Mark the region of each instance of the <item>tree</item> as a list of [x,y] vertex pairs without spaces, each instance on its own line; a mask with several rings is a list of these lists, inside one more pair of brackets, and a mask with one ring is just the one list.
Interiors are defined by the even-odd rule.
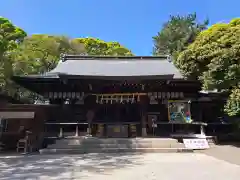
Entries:
[[26,35],[26,33],[21,29],[11,23],[8,19],[1,17],[0,18],[0,81],[1,91],[3,91],[6,93],[11,95],[12,93],[10,77],[11,77],[13,72],[12,69],[12,59],[10,58],[9,57],[14,49],[20,44]]
[[224,23],[216,24],[211,27],[207,30],[201,32],[194,42],[184,51],[180,53],[180,54],[175,62],[176,65],[186,77],[196,79],[200,79],[203,83],[203,88],[207,90],[211,90],[216,89],[219,91],[228,91],[232,93],[229,98],[228,102],[226,106],[226,111],[231,115],[236,114],[240,114],[239,108],[234,108],[239,105],[239,95],[240,69],[240,18],[232,20],[229,24]]
[[[62,36],[53,36],[42,34],[34,35],[25,38],[21,44],[11,53],[11,59],[13,59],[13,70],[15,75],[43,74],[52,70],[56,66],[60,59],[60,56],[62,53],[77,54],[84,52],[84,48],[82,44],[77,43],[66,37]],[[13,85],[15,92],[15,96],[21,99],[27,99],[33,103],[36,98],[36,94],[33,93],[16,85]]]
[[208,20],[206,20],[202,23],[198,23],[196,13],[195,13],[184,16],[170,16],[170,20],[164,24],[161,30],[159,31],[157,35],[153,37],[154,43],[153,55],[162,55],[166,54],[171,55],[176,58],[177,53],[183,51],[187,46],[193,42],[198,34],[207,27],[208,23]]
[[73,41],[84,44],[85,49],[88,55],[93,55],[108,56],[106,55],[113,56],[131,56],[133,55],[131,51],[121,45],[117,42],[106,42],[102,40],[95,38],[78,38]]
[[239,86],[235,88],[234,88],[231,93],[229,98],[225,107],[225,111],[231,116],[240,116],[240,86]]
[[15,52],[13,55],[13,59],[15,59],[15,64],[14,68],[15,74],[36,74],[48,72],[54,68],[57,64],[59,60],[62,53],[75,54],[79,54],[85,52],[83,45],[63,36],[53,36],[42,34],[34,35],[25,38],[23,42]]

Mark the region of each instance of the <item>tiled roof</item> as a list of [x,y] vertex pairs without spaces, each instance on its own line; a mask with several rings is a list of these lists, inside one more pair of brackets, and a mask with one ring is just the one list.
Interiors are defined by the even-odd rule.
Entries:
[[157,57],[145,56],[123,57],[110,57],[82,56],[70,55],[64,57],[62,61],[60,61],[56,68],[46,74],[60,74],[80,76],[98,76],[113,77],[146,76],[172,75],[174,79],[175,78],[183,78],[181,74],[171,61],[169,60],[167,56],[161,56]]

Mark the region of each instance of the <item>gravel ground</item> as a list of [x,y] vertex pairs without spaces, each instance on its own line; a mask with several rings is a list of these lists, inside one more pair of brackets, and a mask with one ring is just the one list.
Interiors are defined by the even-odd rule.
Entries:
[[240,166],[200,153],[169,153],[165,154],[161,153],[143,154],[128,154],[98,154],[76,155],[50,155],[18,156],[10,156],[0,157],[0,180],[8,179],[11,180],[32,180],[36,179],[47,180],[55,179],[60,180],[72,180],[76,179],[87,180],[130,180],[134,179],[143,180],[174,180],[178,179],[191,180],[212,180],[216,179],[221,180],[237,180],[240,176]]

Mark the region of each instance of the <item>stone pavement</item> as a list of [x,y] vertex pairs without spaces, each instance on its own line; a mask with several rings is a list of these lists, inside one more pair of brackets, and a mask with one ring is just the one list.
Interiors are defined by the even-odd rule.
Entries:
[[200,153],[169,153],[165,154],[161,153],[143,154],[138,154],[127,153],[123,154],[97,154],[75,155],[44,155],[20,156],[10,156],[0,157],[0,180],[8,179],[9,180],[49,180],[53,179],[62,180],[72,180],[76,179],[87,180],[130,180],[134,179],[141,180],[174,180],[178,179],[191,180],[212,180],[216,179],[221,180],[236,180],[240,178],[240,166]]
[[210,156],[226,161],[231,163],[234,164],[240,165],[240,148],[233,145],[217,145],[219,146],[214,146],[207,150],[201,152],[203,153]]

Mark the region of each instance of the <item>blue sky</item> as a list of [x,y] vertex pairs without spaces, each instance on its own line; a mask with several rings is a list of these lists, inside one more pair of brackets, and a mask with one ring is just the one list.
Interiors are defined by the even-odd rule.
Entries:
[[240,0],[67,0],[1,0],[0,15],[10,19],[15,24],[23,28],[28,34],[41,33],[64,35],[71,37],[94,37],[102,39],[106,41],[117,41],[131,50],[137,55],[151,55],[153,45],[152,38],[160,29],[163,22],[167,21],[170,15],[174,15],[179,14],[184,15],[192,12],[196,12],[200,21],[208,17],[211,24],[224,21],[228,21],[235,17],[240,17],[240,13],[239,9],[240,5]]

